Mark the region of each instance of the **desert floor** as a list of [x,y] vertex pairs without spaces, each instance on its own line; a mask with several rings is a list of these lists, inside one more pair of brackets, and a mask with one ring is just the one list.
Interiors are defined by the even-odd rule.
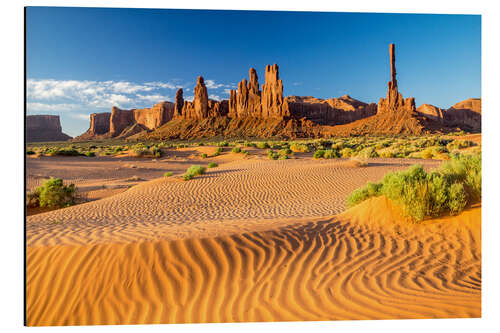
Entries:
[[[472,207],[456,217],[445,217],[417,225],[401,223],[400,211],[383,198],[372,199],[346,211],[344,202],[349,193],[369,181],[378,181],[387,171],[402,170],[417,162],[428,168],[438,167],[440,160],[372,159],[367,167],[353,167],[343,159],[313,160],[310,154],[297,154],[297,158],[276,161],[267,159],[264,152],[250,149],[251,155],[231,154],[228,147],[221,156],[204,159],[199,158],[201,152],[212,153],[216,148],[200,147],[174,150],[155,160],[123,156],[90,158],[82,157],[51,157],[29,158],[27,162],[27,187],[32,188],[51,175],[76,184],[90,202],[27,217],[27,325],[70,325],[315,320],[476,317],[481,315],[481,206]],[[212,161],[220,165],[188,182],[179,178],[191,164],[205,165]],[[162,177],[166,171],[173,171],[173,177]]]

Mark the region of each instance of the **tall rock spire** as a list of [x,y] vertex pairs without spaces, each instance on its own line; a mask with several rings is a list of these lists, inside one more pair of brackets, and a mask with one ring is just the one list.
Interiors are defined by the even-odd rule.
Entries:
[[396,72],[396,68],[395,49],[395,44],[392,44],[392,42],[389,46],[390,63],[391,69],[391,86],[397,88]]

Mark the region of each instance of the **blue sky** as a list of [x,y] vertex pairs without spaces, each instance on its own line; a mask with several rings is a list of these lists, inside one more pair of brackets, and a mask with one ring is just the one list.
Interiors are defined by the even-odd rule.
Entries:
[[61,116],[63,131],[75,137],[88,129],[90,113],[108,111],[114,105],[124,108],[143,108],[165,100],[173,101],[176,89],[183,86],[186,99],[191,98],[198,74],[205,77],[209,94],[213,99],[227,99],[231,88],[235,88],[240,79],[248,77],[248,68],[255,67],[259,76],[259,83],[263,84],[265,64],[278,63],[286,95],[304,95],[325,98],[337,97],[347,94],[365,102],[376,102],[385,95],[389,74],[388,43],[396,43],[398,86],[404,97],[415,96],[417,105],[427,103],[446,108],[459,101],[472,97],[481,97],[481,18],[477,15],[369,14],[362,13],[235,11],[29,7],[27,11],[27,58],[28,114],[57,114]]

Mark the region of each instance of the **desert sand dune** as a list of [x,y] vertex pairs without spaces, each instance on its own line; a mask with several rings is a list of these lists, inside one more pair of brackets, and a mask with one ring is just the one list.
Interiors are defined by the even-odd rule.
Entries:
[[[403,169],[416,161],[375,159],[370,167],[348,168],[342,161],[305,159],[274,161],[257,159],[231,161],[189,182],[168,178],[148,181],[108,198],[33,216],[27,217],[27,316],[29,325],[64,325],[315,320],[476,317],[481,316],[481,266],[480,207],[469,209],[457,217],[446,217],[417,225],[400,224],[401,214],[383,198],[372,199],[343,213],[345,196],[368,180],[378,180],[389,170]],[[439,161],[418,161],[430,168],[437,166]]]
[[[295,223],[304,219],[338,214],[345,209],[345,198],[353,190],[363,185],[368,181],[377,181],[389,170],[401,170],[416,162],[415,160],[374,159],[368,167],[356,168],[348,167],[340,160],[321,160],[303,159],[279,161],[264,159],[240,159],[209,170],[205,175],[186,182],[176,178],[165,178],[142,183],[120,194],[104,199],[33,216],[27,218],[27,245],[88,244],[97,242],[150,240],[213,236],[231,232],[254,231],[253,227],[267,228],[281,223]],[[438,166],[440,161],[416,160],[430,167]]]
[[[382,226],[393,216],[378,216],[376,221],[365,223],[358,220],[370,210],[362,207],[336,217],[277,228],[272,230],[209,238],[196,238],[173,241],[154,241],[84,245],[35,246],[28,249],[28,316],[30,325],[60,325],[218,322],[411,318],[480,317],[481,274],[480,269],[480,208],[469,210],[454,218],[444,218],[429,225],[402,227],[397,231]],[[380,199],[374,206],[384,208]]]

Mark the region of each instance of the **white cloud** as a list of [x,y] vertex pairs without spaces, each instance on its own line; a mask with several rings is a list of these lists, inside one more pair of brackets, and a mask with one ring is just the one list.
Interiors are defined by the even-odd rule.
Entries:
[[190,95],[192,96],[185,96],[184,99],[185,100],[192,102],[194,98],[194,96]]
[[157,95],[146,95],[136,94],[137,98],[141,100],[156,104],[157,103],[165,101],[169,101],[170,99],[168,96],[156,94]]
[[137,108],[150,106],[144,103],[155,103],[169,99],[163,91],[181,88],[181,85],[168,82],[155,82],[137,83],[126,81],[90,81],[42,79],[27,79],[27,97],[31,110],[43,111],[66,110],[70,108],[64,106],[72,105],[72,109],[78,108],[83,109],[108,109],[113,106],[117,106],[123,108]]
[[212,94],[208,96],[210,97],[209,98],[214,100],[219,101],[221,100],[220,96]]
[[33,112],[39,112],[44,111],[42,112],[55,111],[70,111],[78,108],[78,104],[63,104],[65,103],[57,104],[52,104],[33,102],[28,102],[27,105],[27,111],[28,113]]
[[207,79],[209,80],[205,80],[205,84],[208,90],[209,89],[217,89],[222,87],[226,87],[226,85],[224,84],[218,84],[213,80]]
[[88,120],[90,119],[90,115],[89,114],[73,113],[69,115],[73,118],[89,121]]

